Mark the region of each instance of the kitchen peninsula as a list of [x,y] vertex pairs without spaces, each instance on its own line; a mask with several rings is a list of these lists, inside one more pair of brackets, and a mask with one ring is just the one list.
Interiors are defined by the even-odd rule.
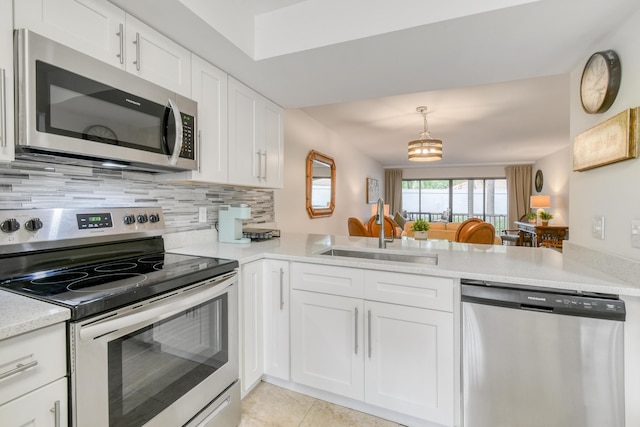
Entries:
[[[466,279],[559,289],[620,295],[627,305],[625,342],[632,343],[640,332],[634,320],[639,306],[640,287],[603,274],[552,249],[466,244],[445,241],[400,239],[379,250],[376,238],[284,233],[281,238],[249,244],[221,244],[205,240],[198,243],[196,235],[188,238],[164,236],[171,250],[195,255],[231,257],[240,260],[240,329],[242,394],[246,394],[261,380],[403,424],[419,426],[462,426],[461,377],[461,279]],[[378,253],[419,257],[437,257],[437,263],[402,262],[322,254],[331,248],[363,254]],[[625,378],[627,412],[634,411],[629,403],[639,393],[631,380],[640,374],[632,364],[638,350],[631,344],[625,347]],[[627,420],[633,419],[634,414],[627,414]]]

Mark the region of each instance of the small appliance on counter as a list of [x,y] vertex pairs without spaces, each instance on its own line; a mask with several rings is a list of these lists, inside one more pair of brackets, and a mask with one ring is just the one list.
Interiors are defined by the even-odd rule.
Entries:
[[243,237],[243,228],[242,219],[251,219],[251,208],[245,204],[241,204],[239,205],[220,205],[218,212],[218,241],[228,243],[250,243],[252,239]]
[[262,241],[271,239],[276,237],[280,237],[280,229],[260,228],[243,228],[243,237],[252,239],[250,241]]

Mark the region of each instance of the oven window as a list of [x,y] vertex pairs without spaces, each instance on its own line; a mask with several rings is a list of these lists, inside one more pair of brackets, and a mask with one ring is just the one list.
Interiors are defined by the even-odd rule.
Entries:
[[108,345],[109,397],[109,427],[140,426],[150,420],[217,370],[228,361],[228,312],[227,293],[215,299],[111,342]]

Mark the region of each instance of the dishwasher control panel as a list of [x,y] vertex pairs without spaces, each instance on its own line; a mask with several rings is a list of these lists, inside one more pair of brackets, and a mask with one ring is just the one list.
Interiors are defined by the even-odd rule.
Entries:
[[462,280],[462,302],[493,305],[509,308],[575,316],[588,317],[624,321],[626,317],[626,309],[624,301],[620,300],[617,295],[590,293],[581,293],[577,291],[552,289],[497,283]]

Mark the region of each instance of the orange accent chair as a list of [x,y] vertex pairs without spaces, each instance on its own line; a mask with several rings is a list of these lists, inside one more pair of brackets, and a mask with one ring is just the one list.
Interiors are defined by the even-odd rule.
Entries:
[[460,224],[460,225],[457,229],[455,234],[454,241],[458,242],[462,241],[460,239],[461,234],[467,229],[472,226],[479,223],[483,223],[483,220],[479,218],[469,218]]
[[[390,238],[395,238],[401,234],[398,232],[399,228],[393,219],[388,216],[384,216],[384,223],[385,237]],[[376,223],[376,217],[374,214],[369,220],[366,226],[370,237],[378,237],[380,230],[380,225]]]
[[370,236],[366,226],[359,218],[355,217],[348,217],[348,228],[349,236],[361,236],[368,237]]
[[494,244],[496,238],[494,226],[492,224],[481,221],[475,221],[470,223],[464,227],[461,224],[460,230],[456,237],[456,242],[484,244]]

